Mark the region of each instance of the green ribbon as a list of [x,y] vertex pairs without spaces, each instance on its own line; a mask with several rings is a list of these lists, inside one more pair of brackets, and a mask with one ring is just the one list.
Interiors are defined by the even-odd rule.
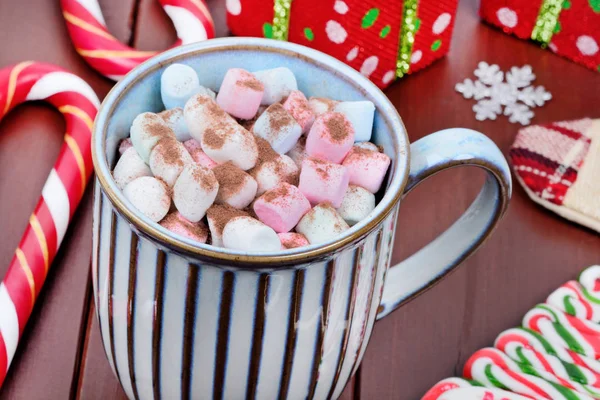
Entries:
[[418,0],[405,0],[403,7],[403,16],[401,26],[398,55],[396,65],[396,76],[399,78],[405,75],[409,71],[414,42],[417,29],[417,14]]
[[270,37],[277,40],[282,40],[287,41],[288,37],[289,30],[290,12],[291,8],[292,0],[274,0],[274,16],[272,26],[272,31]]
[[557,25],[559,16],[562,9],[563,0],[544,0],[541,7],[533,30],[531,36],[533,40],[541,43],[543,47],[547,46],[549,44],[555,29]]

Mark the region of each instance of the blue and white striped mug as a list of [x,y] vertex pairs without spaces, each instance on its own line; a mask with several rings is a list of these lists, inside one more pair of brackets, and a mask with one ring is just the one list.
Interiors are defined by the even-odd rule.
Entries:
[[[107,96],[96,119],[93,140],[94,167],[96,171],[94,225],[93,285],[97,314],[107,357],[129,399],[336,399],[360,364],[375,321],[432,285],[473,252],[493,230],[507,208],[511,191],[510,169],[498,148],[484,135],[467,129],[452,129],[432,134],[409,146],[406,131],[393,105],[378,88],[350,67],[318,51],[290,43],[254,38],[224,38],[176,48],[150,59],[127,75]],[[207,246],[173,234],[139,214],[116,187],[111,175],[120,139],[128,135],[131,122],[139,112],[161,110],[160,73],[172,62],[184,62],[197,70],[203,84],[216,90],[227,69],[238,66],[252,71],[286,65],[296,74],[300,89],[308,95],[351,100],[369,99],[376,106],[373,140],[392,158],[392,165],[375,211],[336,240],[325,244],[286,251],[253,255]],[[480,195],[459,221],[432,243],[401,264],[389,268],[400,199],[420,182],[441,170],[462,165],[480,166],[489,174]]]

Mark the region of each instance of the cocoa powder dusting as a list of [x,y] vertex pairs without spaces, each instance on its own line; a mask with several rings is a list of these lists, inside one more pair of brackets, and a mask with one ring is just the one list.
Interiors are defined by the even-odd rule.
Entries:
[[162,158],[165,164],[167,164],[179,166],[183,166],[182,153],[182,149],[183,145],[175,139],[169,137],[160,139],[154,149],[158,152],[160,158]]
[[297,234],[293,236],[293,238],[283,241],[282,242],[282,246],[286,249],[290,249],[300,247],[304,245],[304,242],[302,241],[303,235],[299,234]]
[[293,123],[294,121],[293,119],[283,107],[280,103],[275,103],[268,108],[266,112],[269,113],[269,122],[270,128],[273,133],[280,131],[284,127]]
[[232,218],[242,216],[250,216],[248,213],[242,210],[239,210],[228,205],[212,205],[207,211],[207,217],[212,220],[216,233],[221,234],[225,226]]
[[221,135],[213,128],[209,128],[205,130],[202,138],[202,142],[209,147],[216,150],[221,149],[225,143],[225,138]]
[[310,160],[315,166],[315,171],[319,174],[320,178],[324,180],[328,180],[329,178],[329,174],[332,167],[330,163],[316,158],[310,158]]
[[163,137],[165,138],[170,137],[175,138],[174,133],[172,129],[167,126],[161,118],[159,121],[151,121],[146,123],[145,126],[146,132],[152,137]]
[[284,184],[280,185],[276,188],[268,191],[264,194],[261,196],[265,202],[270,203],[279,198],[287,196],[289,193],[289,188]]
[[213,172],[209,169],[196,164],[192,168],[192,175],[195,180],[199,183],[204,190],[209,191],[213,191],[219,184]]
[[343,115],[339,113],[333,113],[327,120],[325,123],[329,131],[330,136],[333,141],[338,143],[342,142],[347,139],[350,133],[349,128],[347,121]]
[[194,223],[188,220],[181,216],[176,211],[168,214],[159,224],[169,229],[170,226],[175,226],[178,224],[182,224],[185,228],[188,231],[195,236],[200,237],[208,237],[208,229],[203,222]]
[[175,114],[180,113],[182,112],[181,108],[177,107],[176,108],[165,110],[159,113],[158,115],[166,122],[168,122],[171,117]]
[[371,150],[356,146],[353,146],[350,152],[347,157],[351,159],[355,159],[359,160],[372,157],[375,152]]
[[261,165],[265,162],[271,161],[277,159],[280,155],[275,151],[274,151],[269,142],[262,138],[258,136],[254,135],[254,138],[257,146],[258,152],[258,160],[256,166],[257,167]]
[[238,81],[239,85],[246,88],[256,91],[263,91],[264,89],[264,85],[257,79],[253,77],[249,77]]
[[223,201],[238,193],[243,187],[247,178],[247,174],[231,162],[228,162],[217,166],[212,169],[212,170],[219,184],[219,191],[217,197],[217,201]]

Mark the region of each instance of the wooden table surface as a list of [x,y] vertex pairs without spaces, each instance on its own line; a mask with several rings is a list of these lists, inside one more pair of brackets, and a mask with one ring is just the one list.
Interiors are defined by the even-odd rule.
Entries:
[[[561,219],[531,202],[521,187],[515,185],[512,203],[498,230],[479,252],[438,285],[376,324],[362,367],[344,392],[343,399],[418,399],[432,384],[447,376],[460,375],[464,362],[475,350],[492,344],[498,332],[518,324],[526,311],[586,266],[600,262],[600,237],[596,233]],[[506,155],[518,128],[501,116],[498,121],[476,122],[471,109],[472,102],[463,99],[452,89],[457,82],[471,76],[479,60],[499,64],[504,70],[514,65],[531,64],[538,79],[555,97],[536,113],[535,122],[595,117],[600,118],[600,75],[545,51],[533,44],[512,38],[479,22],[476,0],[461,0],[450,55],[428,69],[397,83],[385,91],[401,114],[412,141],[437,130],[450,127],[469,127],[488,134]],[[27,326],[6,381],[0,392],[1,399],[125,399],[124,395],[111,371],[102,347],[90,294],[90,271],[92,203],[91,185],[77,212]],[[31,104],[17,108],[0,123],[0,276],[5,272],[61,144],[65,126],[58,113],[45,104]],[[0,1],[0,67],[30,59],[54,63],[81,75],[102,98],[113,84],[90,69],[71,47],[57,0]],[[402,204],[393,261],[402,260],[447,228],[474,198],[483,179],[481,171],[461,168],[436,176],[417,188]],[[142,49],[164,49],[175,39],[173,28],[156,0],[100,0],[109,28],[119,39]],[[209,1],[220,35],[226,35],[224,0]]]

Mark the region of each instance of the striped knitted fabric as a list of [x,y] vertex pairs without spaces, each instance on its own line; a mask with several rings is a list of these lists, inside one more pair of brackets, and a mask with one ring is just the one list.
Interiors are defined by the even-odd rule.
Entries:
[[557,122],[544,125],[529,126],[520,130],[510,151],[510,155],[517,179],[522,185],[532,200],[570,220],[600,232],[600,119],[595,120],[587,118],[582,120]]

